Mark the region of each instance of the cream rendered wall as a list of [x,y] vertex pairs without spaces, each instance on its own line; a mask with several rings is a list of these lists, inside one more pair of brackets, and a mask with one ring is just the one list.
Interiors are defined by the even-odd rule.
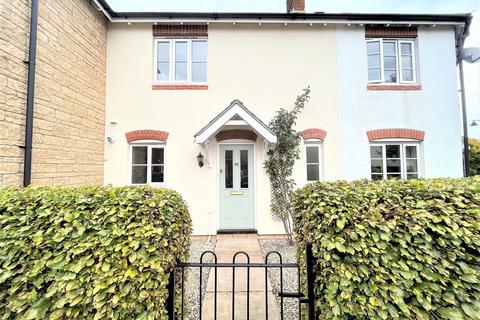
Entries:
[[[105,174],[105,184],[129,185],[129,147],[125,137],[125,132],[142,129],[164,130],[170,132],[165,151],[165,174],[166,186],[180,192],[188,203],[194,224],[194,234],[215,234],[218,220],[218,145],[214,142],[211,149],[211,168],[199,168],[195,157],[200,151],[206,156],[206,150],[194,142],[194,134],[225,108],[235,99],[239,99],[248,108],[267,124],[280,107],[291,108],[296,96],[309,84],[312,98],[300,116],[297,129],[318,128],[328,131],[324,144],[325,178],[330,180],[339,178],[338,116],[336,110],[336,82],[335,28],[315,26],[251,25],[209,24],[208,91],[172,91],[152,90],[153,70],[153,43],[152,28],[150,24],[111,24],[109,28],[107,63],[107,100],[106,135],[115,137],[116,143],[106,145]],[[268,178],[263,167],[264,160],[262,140],[259,136],[255,147],[256,161],[256,227],[260,234],[283,234],[282,223],[272,220],[269,208],[270,191]],[[299,186],[305,184],[306,176],[304,149],[302,145],[302,157],[297,163],[294,176]],[[118,119],[118,124],[112,126],[109,122],[113,117]]]

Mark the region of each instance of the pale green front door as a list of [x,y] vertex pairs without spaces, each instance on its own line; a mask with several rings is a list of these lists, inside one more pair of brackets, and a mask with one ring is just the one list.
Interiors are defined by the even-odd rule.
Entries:
[[237,230],[254,229],[254,173],[253,145],[242,144],[232,145],[226,145],[222,144],[219,146],[220,158],[220,173],[219,190],[220,206],[219,229],[224,230]]

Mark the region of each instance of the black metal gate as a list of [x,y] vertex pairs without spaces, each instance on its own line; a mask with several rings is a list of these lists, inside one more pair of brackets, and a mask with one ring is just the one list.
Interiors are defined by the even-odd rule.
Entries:
[[[269,320],[268,289],[268,273],[269,269],[275,269],[279,270],[280,276],[280,290],[276,293],[280,301],[279,311],[280,315],[280,319],[284,320],[284,299],[289,298],[298,299],[298,319],[302,319],[302,305],[306,305],[306,314],[308,320],[313,320],[319,318],[315,316],[314,299],[314,292],[313,288],[314,280],[313,264],[314,264],[311,244],[305,245],[306,285],[306,294],[303,294],[301,288],[301,278],[300,265],[297,263],[283,263],[281,254],[276,251],[270,252],[266,255],[264,263],[250,263],[250,258],[248,254],[242,251],[235,253],[231,263],[218,263],[215,253],[211,251],[207,251],[203,252],[198,263],[196,262],[178,263],[173,273],[171,273],[169,283],[169,297],[167,303],[169,320],[186,319],[185,312],[185,268],[198,268],[199,270],[199,319],[202,320],[202,274],[203,268],[210,268],[210,276],[214,277],[214,287],[213,314],[208,316],[208,319],[217,319],[217,294],[218,272],[219,269],[231,268],[232,272],[231,309],[231,320],[235,319],[235,280],[236,282],[235,270],[239,268],[246,268],[246,319],[250,319],[250,270],[255,268],[264,270],[265,291],[265,319]],[[284,292],[283,274],[283,270],[288,268],[297,270],[298,278],[298,287],[296,292]],[[269,263],[269,259],[272,255],[277,255],[279,263]],[[237,257],[241,255],[245,256],[247,263],[237,263]],[[213,258],[213,262],[204,262],[205,255],[211,255]],[[177,299],[182,300],[178,303]],[[287,320],[295,320],[290,318]]]

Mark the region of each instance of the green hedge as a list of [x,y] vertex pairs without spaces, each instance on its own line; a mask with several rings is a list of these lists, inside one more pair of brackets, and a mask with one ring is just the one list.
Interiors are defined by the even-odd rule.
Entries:
[[165,303],[168,295],[167,286],[170,271],[177,259],[185,259],[188,253],[191,222],[187,207],[179,194],[169,190],[144,187],[93,187],[65,188],[54,187],[50,188],[0,189],[0,319],[162,319],[166,317]]
[[457,179],[446,179],[400,181],[396,180],[376,182],[368,181],[319,183],[308,185],[296,192],[294,199],[294,218],[295,236],[300,248],[299,255],[303,259],[303,244],[309,242],[313,244],[316,278],[315,283],[316,309],[321,315],[321,319],[480,319],[480,178]]

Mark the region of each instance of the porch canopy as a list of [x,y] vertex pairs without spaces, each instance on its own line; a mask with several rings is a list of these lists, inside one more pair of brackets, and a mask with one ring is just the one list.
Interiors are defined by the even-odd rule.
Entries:
[[263,137],[265,143],[273,144],[277,142],[277,137],[265,123],[264,123],[249,110],[244,106],[242,102],[238,100],[233,100],[230,105],[213,119],[195,135],[195,142],[199,144],[208,144],[210,138],[225,129],[247,129],[238,131],[245,131],[249,130],[252,131],[257,135]]

